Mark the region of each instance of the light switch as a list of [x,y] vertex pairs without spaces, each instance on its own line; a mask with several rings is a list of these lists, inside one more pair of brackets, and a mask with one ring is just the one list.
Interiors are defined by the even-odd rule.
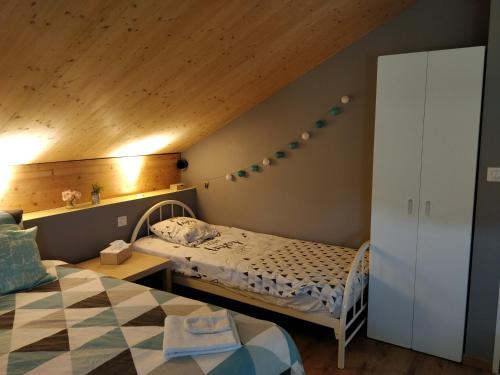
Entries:
[[491,167],[487,168],[487,181],[490,182],[500,182],[500,167]]
[[118,226],[118,227],[122,227],[127,225],[127,216],[121,216],[117,218]]

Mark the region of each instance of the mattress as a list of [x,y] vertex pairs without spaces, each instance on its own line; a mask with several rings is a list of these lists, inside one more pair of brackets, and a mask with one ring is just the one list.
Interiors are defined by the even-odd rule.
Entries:
[[28,291],[0,296],[0,374],[110,374],[194,374],[278,374],[285,373],[301,375],[303,371],[300,356],[293,341],[285,331],[275,324],[232,312],[243,346],[234,352],[178,358],[165,362],[162,349],[164,321],[167,314],[177,315],[213,311],[218,308],[204,303],[106,276],[59,262],[44,262],[49,273],[57,276],[57,280]]
[[[248,231],[236,228],[216,225],[220,235],[195,247],[189,247],[168,242],[154,236],[143,237],[134,243],[134,250],[172,259],[174,271],[187,276],[199,278],[225,286],[262,295],[264,300],[283,306],[291,307],[301,311],[328,311],[336,318],[340,317],[345,285],[351,264],[358,250],[338,246],[292,239]],[[362,275],[358,273],[355,278],[354,297],[350,305],[360,293],[362,280],[367,281],[367,274]]]

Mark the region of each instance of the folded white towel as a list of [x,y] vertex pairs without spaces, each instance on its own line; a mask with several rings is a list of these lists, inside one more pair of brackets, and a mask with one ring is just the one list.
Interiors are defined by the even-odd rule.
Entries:
[[214,312],[203,314],[199,314],[187,316],[184,321],[184,327],[188,332],[196,334],[212,334],[227,331],[232,329],[230,321],[230,315],[228,311],[222,308],[221,310]]
[[210,354],[235,350],[241,347],[240,339],[232,317],[228,314],[230,323],[232,329],[222,332],[210,334],[194,334],[187,331],[184,327],[184,322],[186,318],[182,316],[176,316],[168,315],[165,320],[165,325],[163,347],[164,356],[168,360],[172,358],[184,356],[190,356],[206,354]]

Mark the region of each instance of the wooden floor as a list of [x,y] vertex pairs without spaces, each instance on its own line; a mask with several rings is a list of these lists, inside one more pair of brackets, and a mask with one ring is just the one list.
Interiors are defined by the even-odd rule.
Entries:
[[438,374],[455,375],[486,374],[490,373],[442,359],[405,349],[366,338],[365,333],[360,333],[349,345],[346,353],[346,368],[342,370],[337,369],[337,342],[334,337],[333,330],[236,302],[178,286],[174,286],[174,293],[228,308],[261,319],[273,321],[287,330],[294,339],[301,354],[307,375],[339,374],[352,375],[365,374],[398,375],[403,374],[414,375],[433,375]]
[[321,327],[306,323],[298,322],[293,322],[289,319],[278,318],[277,322],[292,335],[301,353],[307,375],[326,374],[382,374],[386,375],[413,374],[431,375],[438,374],[462,375],[477,374],[488,374],[479,370],[449,361],[369,339],[363,333],[357,336],[348,347],[346,357],[346,368],[342,370],[337,370],[337,341],[332,339],[332,333]]

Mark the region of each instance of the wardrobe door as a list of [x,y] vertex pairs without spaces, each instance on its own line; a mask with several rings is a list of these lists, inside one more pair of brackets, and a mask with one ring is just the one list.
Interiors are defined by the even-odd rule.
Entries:
[[370,270],[368,321],[368,335],[373,338],[410,348],[412,333],[414,277],[416,247],[422,134],[424,111],[427,52],[380,57],[378,61],[376,116],[374,147],[371,229]]
[[482,88],[484,47],[469,48],[434,52],[429,53],[423,142],[419,224],[415,286],[415,299],[413,333],[413,349],[460,362],[462,355],[467,293],[475,185]]

